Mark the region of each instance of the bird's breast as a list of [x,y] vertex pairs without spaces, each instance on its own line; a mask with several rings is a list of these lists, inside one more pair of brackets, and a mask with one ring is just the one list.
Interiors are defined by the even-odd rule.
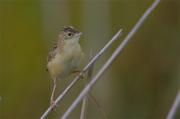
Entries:
[[73,45],[64,45],[64,46],[61,52],[57,53],[53,60],[52,61],[48,63],[48,69],[52,77],[56,78],[60,78],[61,79],[66,77],[79,66],[82,59],[83,55],[81,48],[79,44],[75,44]]

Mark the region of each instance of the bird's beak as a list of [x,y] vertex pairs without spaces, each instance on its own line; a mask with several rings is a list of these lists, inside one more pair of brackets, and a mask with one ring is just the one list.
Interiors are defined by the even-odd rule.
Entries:
[[82,32],[80,32],[76,35],[81,36],[82,34]]
[[77,34],[76,32],[75,37],[79,37],[83,34],[80,32],[78,33]]

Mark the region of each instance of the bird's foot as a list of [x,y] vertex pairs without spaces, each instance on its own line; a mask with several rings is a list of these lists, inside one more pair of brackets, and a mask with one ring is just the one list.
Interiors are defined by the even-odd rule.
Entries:
[[75,70],[71,73],[78,73],[78,74],[82,73],[81,77],[80,78],[84,79],[86,75],[84,71],[79,70]]
[[50,106],[52,109],[53,110],[57,107],[59,106],[55,103],[56,102],[52,100],[50,103]]

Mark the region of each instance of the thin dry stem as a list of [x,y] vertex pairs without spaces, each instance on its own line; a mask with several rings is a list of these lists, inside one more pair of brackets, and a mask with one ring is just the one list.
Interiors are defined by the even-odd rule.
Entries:
[[179,90],[174,102],[166,118],[167,119],[175,119],[175,115],[178,109],[179,106],[180,108],[180,90]]
[[[80,116],[80,119],[86,119],[88,102],[88,96],[85,96],[83,99],[82,104]],[[93,63],[89,69],[88,68],[87,74],[87,78],[84,78],[84,85],[86,85],[86,81],[91,80],[94,67],[94,65]],[[92,59],[92,51],[91,49],[89,61],[90,60]]]

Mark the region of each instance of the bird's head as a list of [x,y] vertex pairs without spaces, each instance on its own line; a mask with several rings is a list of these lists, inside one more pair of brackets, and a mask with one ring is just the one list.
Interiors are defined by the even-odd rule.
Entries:
[[59,37],[64,39],[65,40],[79,40],[79,39],[82,34],[82,33],[75,29],[74,27],[70,26],[66,26],[65,28],[64,26],[59,35]]

